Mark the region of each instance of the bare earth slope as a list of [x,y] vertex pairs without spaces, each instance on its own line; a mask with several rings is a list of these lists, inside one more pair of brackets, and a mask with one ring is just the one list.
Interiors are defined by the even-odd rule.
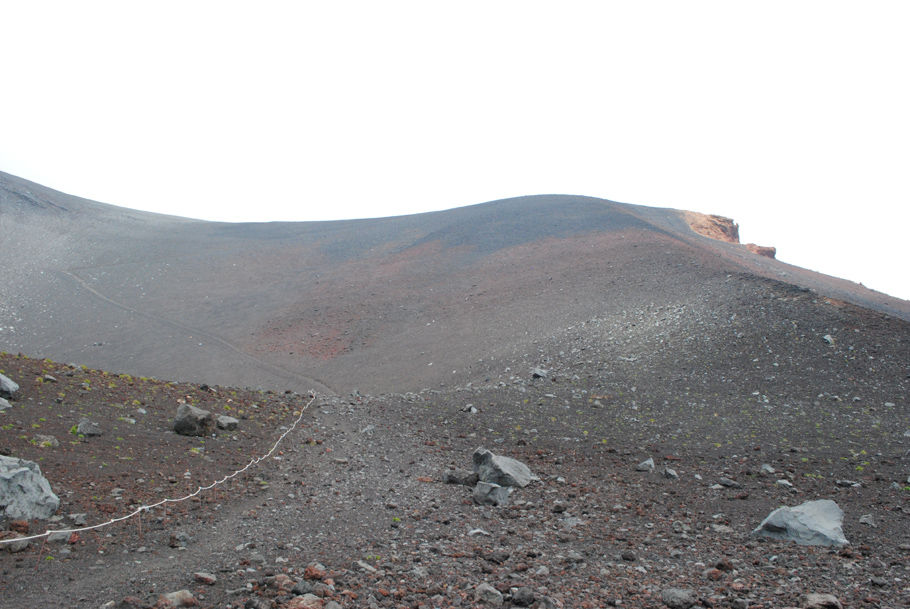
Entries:
[[435,213],[371,220],[307,223],[227,224],[196,221],[131,211],[73,197],[0,173],[0,257],[4,262],[4,281],[0,283],[0,339],[6,349],[133,374],[242,386],[286,386],[302,392],[312,389],[329,392],[411,390],[478,379],[477,360],[524,348],[537,338],[587,319],[647,306],[676,307],[697,296],[705,284],[732,273],[748,272],[816,289],[820,294],[910,319],[910,303],[751,253],[742,246],[707,238],[692,232],[682,212],[622,204],[575,195],[523,197]]

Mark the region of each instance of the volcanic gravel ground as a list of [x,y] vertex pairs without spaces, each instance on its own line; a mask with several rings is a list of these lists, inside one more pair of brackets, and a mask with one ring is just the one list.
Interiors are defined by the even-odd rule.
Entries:
[[[406,394],[318,396],[271,458],[217,489],[122,524],[73,536],[68,543],[35,543],[19,553],[0,552],[0,606],[152,606],[162,594],[187,588],[200,607],[298,607],[304,592],[344,607],[474,607],[477,587],[486,582],[503,593],[505,606],[634,607],[661,607],[664,588],[691,588],[702,607],[796,607],[805,593],[831,593],[850,608],[910,606],[910,414],[906,398],[910,358],[907,323],[775,283],[731,277],[745,304],[709,295],[671,306],[647,307],[583,321],[506,359],[478,358],[476,381]],[[0,369],[23,386],[16,402],[0,416],[3,452],[37,461],[61,499],[61,522],[29,522],[31,533],[72,525],[68,514],[84,512],[90,525],[165,496],[177,496],[240,467],[269,448],[310,399],[304,395],[162,383],[8,355],[0,357]],[[841,550],[754,539],[749,533],[774,507],[831,498],[845,511],[844,533],[851,544]],[[509,506],[494,508],[474,505],[470,487],[441,482],[447,469],[470,469],[472,451],[479,446],[524,461],[540,479],[512,493]],[[180,437],[167,430],[180,400],[242,418],[239,430],[204,439]],[[101,424],[105,435],[81,439],[68,431],[85,414]],[[54,449],[32,443],[36,433],[53,434],[61,444]],[[657,463],[654,472],[635,471],[648,456]]]

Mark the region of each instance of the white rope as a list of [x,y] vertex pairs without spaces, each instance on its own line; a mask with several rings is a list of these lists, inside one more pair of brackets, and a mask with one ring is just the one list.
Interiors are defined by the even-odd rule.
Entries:
[[300,422],[304,413],[317,397],[313,394],[309,402],[301,410],[297,418],[291,426],[281,434],[269,451],[260,457],[253,457],[247,465],[208,485],[198,487],[194,492],[178,498],[166,498],[154,503],[140,506],[130,513],[99,524],[75,528],[47,530],[43,533],[29,536],[12,538],[0,540],[0,545],[43,538],[53,533],[76,533],[105,527],[128,519],[168,503],[177,503],[188,500],[204,491],[208,490],[220,485],[242,473],[254,465],[270,457],[275,451],[280,443]]

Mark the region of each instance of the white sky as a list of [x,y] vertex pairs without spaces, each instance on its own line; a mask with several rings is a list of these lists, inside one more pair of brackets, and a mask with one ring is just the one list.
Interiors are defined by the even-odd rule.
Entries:
[[66,192],[122,206],[207,219],[238,221],[305,220],[384,216],[440,209],[526,194],[567,193],[726,215],[740,223],[742,240],[777,246],[780,260],[853,280],[910,300],[907,237],[910,215],[910,3],[906,2],[536,2],[532,1],[384,2],[45,2],[4,2],[0,35],[0,169]]

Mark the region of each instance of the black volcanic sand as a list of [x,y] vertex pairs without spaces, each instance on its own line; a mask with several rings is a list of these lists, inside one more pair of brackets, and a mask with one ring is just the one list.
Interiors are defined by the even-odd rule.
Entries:
[[[704,607],[797,607],[804,593],[831,593],[849,608],[910,606],[910,324],[782,283],[731,273],[717,275],[671,302],[628,299],[556,331],[534,332],[520,345],[473,353],[469,375],[410,393],[319,395],[275,457],[197,500],[156,510],[137,520],[13,554],[0,552],[0,607],[92,606],[133,596],[132,606],[151,606],[162,593],[188,588],[202,607],[293,607],[297,580],[344,607],[473,607],[475,586],[485,581],[506,593],[523,586],[566,607],[661,607],[660,591],[669,587],[691,588]],[[61,499],[60,515],[85,512],[90,523],[126,513],[136,504],[179,494],[232,470],[269,448],[309,398],[302,394],[168,383],[3,354],[0,368],[23,387],[18,400],[0,418],[2,452],[37,461]],[[750,538],[750,532],[773,508],[819,498],[834,499],[845,512],[844,531],[851,544],[843,549],[805,547]],[[474,506],[469,488],[440,481],[448,468],[470,468],[470,454],[478,445],[525,461],[541,480],[513,493],[509,507]],[[180,437],[168,430],[180,400],[242,418],[239,430],[204,439]],[[84,414],[101,423],[105,435],[81,440],[68,431]],[[31,441],[36,433],[55,435],[61,446],[43,449]],[[635,472],[635,465],[651,456],[658,466],[654,473]],[[214,586],[195,581],[196,571],[214,574]],[[32,532],[69,523],[31,522]],[[185,548],[172,547],[178,533],[190,536]],[[712,488],[724,476],[739,486]],[[678,480],[661,475],[666,466],[677,471]]]

